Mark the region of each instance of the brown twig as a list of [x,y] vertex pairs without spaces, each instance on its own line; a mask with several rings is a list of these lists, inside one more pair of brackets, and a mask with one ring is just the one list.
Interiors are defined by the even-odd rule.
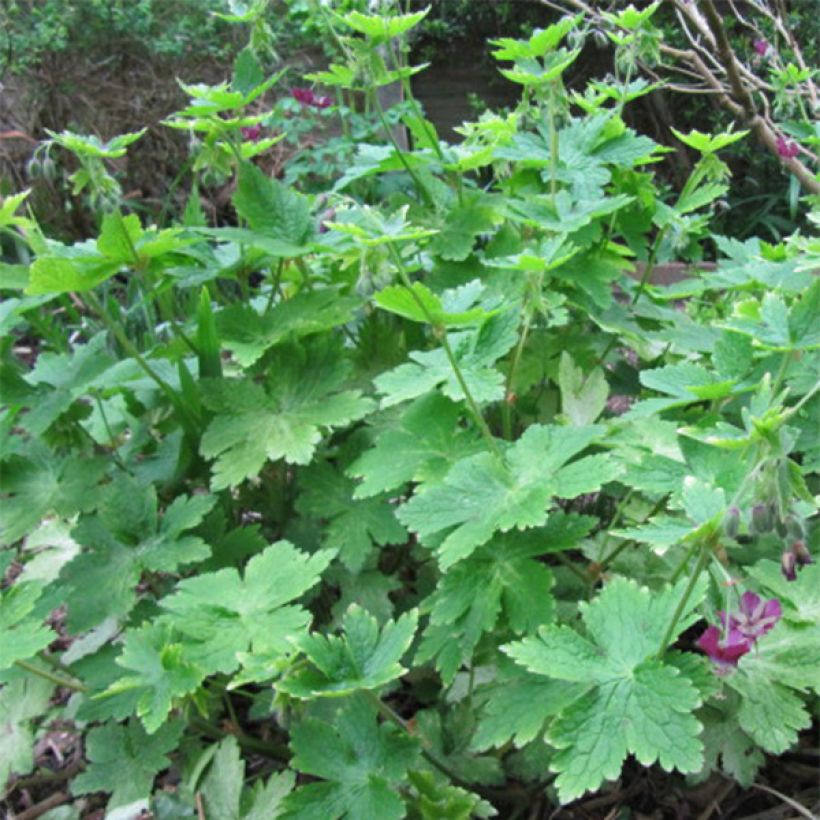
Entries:
[[34,820],[43,815],[52,809],[69,801],[71,797],[67,792],[57,792],[16,815],[16,820]]

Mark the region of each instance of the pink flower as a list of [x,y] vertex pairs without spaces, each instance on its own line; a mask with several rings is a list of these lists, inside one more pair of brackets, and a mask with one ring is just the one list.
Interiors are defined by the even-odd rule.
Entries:
[[778,622],[782,615],[782,609],[779,601],[775,599],[764,601],[755,593],[748,591],[741,596],[738,612],[729,614],[723,611],[718,613],[723,627],[709,626],[696,643],[718,667],[718,671],[727,672],[729,667],[736,665],[739,658],[748,653],[758,638],[762,637]]
[[305,88],[292,88],[291,93],[292,97],[302,104],[322,109],[329,107],[333,101],[330,97],[324,96],[317,96],[311,89]]
[[730,630],[725,637],[717,626],[709,626],[696,643],[719,668],[736,665],[737,661],[751,649],[751,643],[736,630]]
[[256,125],[242,127],[240,129],[243,139],[256,142],[261,138],[262,128],[260,124],[254,124]]
[[770,48],[770,44],[764,39],[757,39],[753,41],[753,46],[756,53],[762,57],[766,56]]
[[797,157],[800,151],[799,145],[793,141],[788,140],[781,136],[778,136],[776,142],[777,153],[781,158],[790,159]]
[[291,89],[291,96],[304,105],[309,105],[313,103],[314,97],[313,91],[307,88],[295,87]]

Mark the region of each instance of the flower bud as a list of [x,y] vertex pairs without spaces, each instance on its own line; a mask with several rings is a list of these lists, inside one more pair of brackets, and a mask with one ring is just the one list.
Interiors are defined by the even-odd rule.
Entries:
[[808,550],[804,540],[798,539],[791,544],[790,550],[795,556],[797,565],[801,567],[813,563],[812,556]]
[[724,516],[723,523],[725,535],[730,538],[735,538],[738,532],[740,519],[740,510],[736,507],[731,507]]
[[794,514],[791,514],[786,517],[785,523],[787,531],[787,535],[794,540],[805,540],[806,532],[805,522]]
[[787,550],[782,553],[781,560],[781,569],[784,576],[787,581],[796,581],[796,565],[797,563],[795,554],[791,550]]
[[768,533],[772,530],[773,522],[772,512],[770,506],[766,503],[758,503],[753,506],[751,514],[752,528],[756,534]]

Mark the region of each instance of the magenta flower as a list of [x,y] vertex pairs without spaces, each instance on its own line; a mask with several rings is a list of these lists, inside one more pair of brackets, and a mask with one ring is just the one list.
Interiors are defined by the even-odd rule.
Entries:
[[797,157],[799,153],[800,149],[798,144],[781,136],[778,136],[776,142],[777,153],[781,158],[790,159]]
[[295,87],[291,89],[291,96],[304,105],[309,105],[313,103],[314,97],[312,89]]
[[739,659],[751,649],[751,643],[742,636],[738,630],[729,630],[725,637],[717,626],[709,626],[696,643],[720,669],[735,665]]
[[747,591],[741,597],[738,611],[730,614],[723,611],[718,613],[723,627],[709,626],[698,640],[697,644],[717,666],[719,671],[728,671],[728,667],[736,665],[739,658],[748,653],[756,641],[770,630],[778,622],[782,615],[782,609],[779,601],[775,599],[764,601],[755,592]]
[[764,57],[769,52],[770,46],[768,42],[764,39],[756,39],[753,43],[754,50],[759,56]]
[[256,124],[249,126],[241,127],[240,131],[243,139],[256,142],[261,138],[262,128],[260,124]]
[[305,88],[292,88],[291,93],[292,97],[302,104],[322,109],[329,107],[333,101],[330,97],[324,96],[317,96],[311,89]]

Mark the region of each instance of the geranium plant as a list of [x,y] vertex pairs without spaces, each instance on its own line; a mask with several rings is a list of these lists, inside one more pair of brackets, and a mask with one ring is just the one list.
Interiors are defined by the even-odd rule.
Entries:
[[[748,787],[765,758],[798,744],[820,689],[815,512],[820,338],[820,247],[799,235],[777,246],[712,235],[709,209],[730,183],[719,152],[743,133],[679,135],[701,157],[680,193],[662,196],[652,172],[668,151],[624,124],[623,107],[646,90],[642,83],[598,84],[569,99],[561,75],[578,55],[565,41],[580,17],[545,30],[493,44],[504,74],[523,88],[518,108],[464,125],[461,144],[445,144],[411,99],[404,117],[414,148],[400,149],[385,119],[385,142],[360,144],[355,160],[324,197],[311,197],[269,176],[252,161],[267,145],[244,108],[272,84],[239,66],[231,86],[188,86],[193,102],[168,122],[202,134],[201,168],[235,175],[235,225],[210,225],[194,198],[179,223],[160,228],[116,209],[104,215],[99,236],[69,245],[45,238],[17,195],[0,207],[0,229],[25,245],[31,264],[4,265],[2,466],[1,723],[8,740],[0,760],[9,806],[49,788],[34,742],[59,726],[73,738],[76,755],[59,794],[69,813],[103,805],[110,816],[356,819],[514,816],[527,806],[569,803],[618,779],[627,758],[696,781],[716,770]],[[346,13],[331,19],[351,61],[315,78],[354,94],[409,77],[416,68],[385,62],[383,45],[409,31],[424,16]],[[670,258],[697,261],[714,251],[718,265],[671,286],[653,284],[654,267]]]

